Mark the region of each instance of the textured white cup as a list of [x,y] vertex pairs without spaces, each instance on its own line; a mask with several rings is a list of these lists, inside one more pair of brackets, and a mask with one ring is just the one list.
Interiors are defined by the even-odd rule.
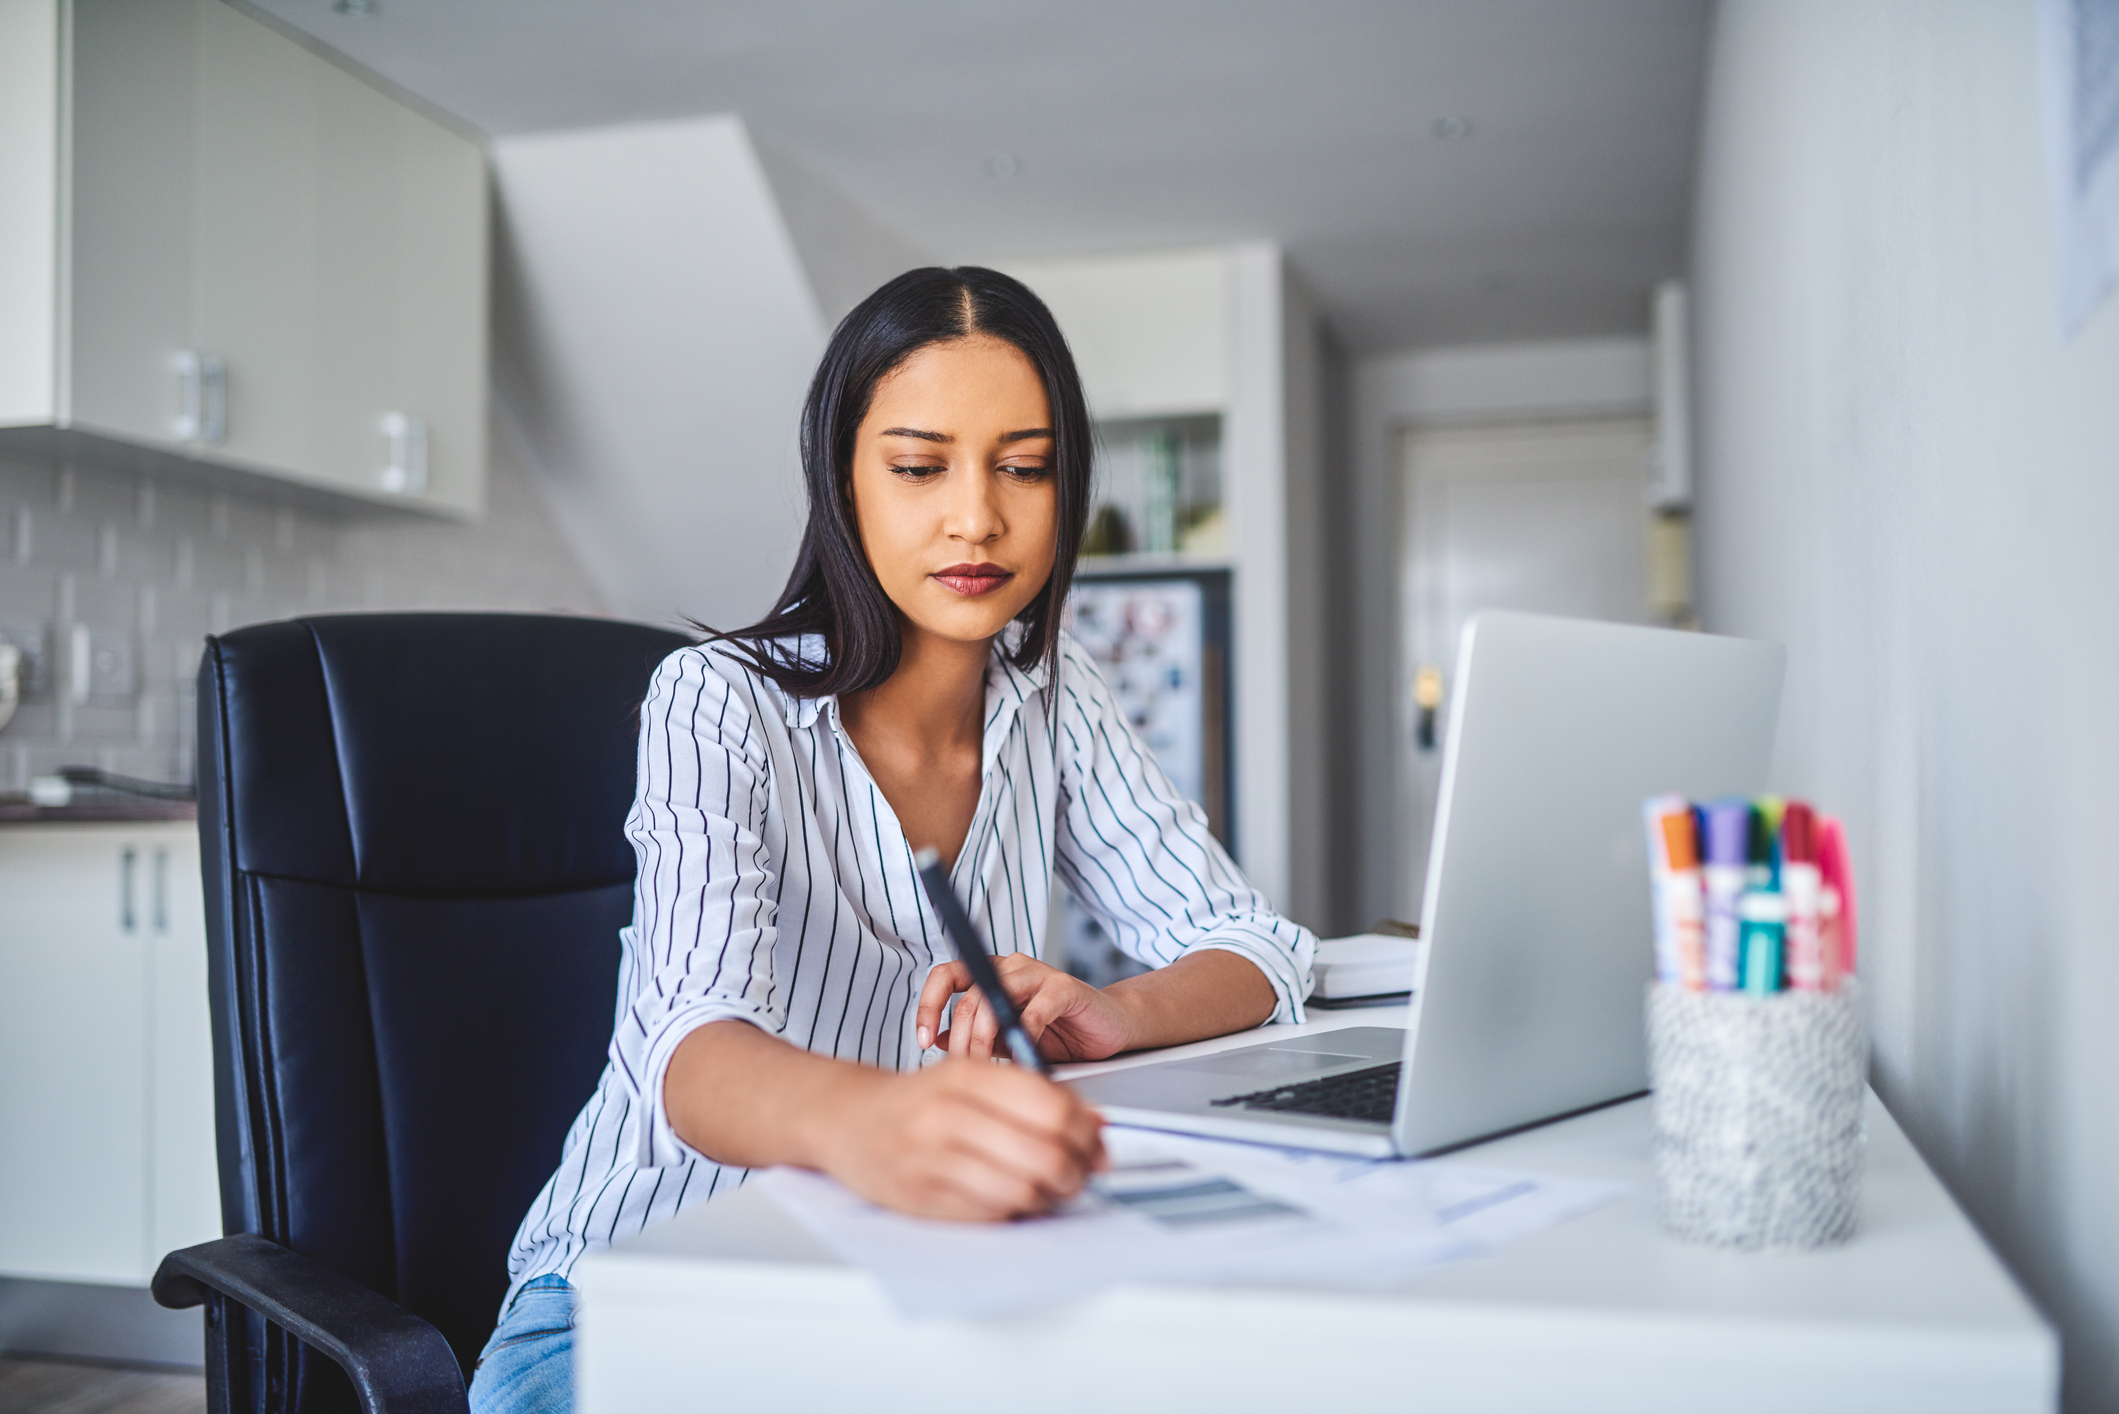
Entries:
[[1650,986],[1647,1011],[1659,1211],[1664,1229],[1687,1241],[1743,1248],[1810,1248],[1846,1241],[1856,1228],[1863,1164],[1867,1042],[1858,981],[1849,977],[1835,993],[1788,992],[1768,995],[1687,991],[1659,984]]

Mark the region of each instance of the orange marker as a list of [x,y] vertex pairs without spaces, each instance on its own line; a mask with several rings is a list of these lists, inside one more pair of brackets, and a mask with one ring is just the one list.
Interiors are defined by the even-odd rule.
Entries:
[[1664,796],[1648,801],[1644,807],[1654,891],[1658,979],[1691,990],[1708,989],[1704,897],[1695,817],[1689,802],[1679,796]]

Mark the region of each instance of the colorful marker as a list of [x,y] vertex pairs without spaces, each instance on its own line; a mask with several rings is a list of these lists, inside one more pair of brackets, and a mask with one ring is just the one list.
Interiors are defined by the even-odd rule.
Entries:
[[1782,990],[1785,901],[1780,893],[1768,891],[1751,891],[1743,894],[1737,903],[1740,926],[1740,989],[1747,993],[1772,993]]
[[1781,830],[1781,890],[1787,905],[1785,943],[1788,980],[1791,990],[1818,992],[1838,989],[1838,957],[1828,956],[1822,934],[1821,902],[1822,880],[1817,861],[1817,827],[1814,812],[1804,801],[1789,801],[1784,812]]
[[1659,979],[1692,990],[1707,989],[1704,929],[1704,907],[1694,812],[1683,796],[1664,796],[1647,802],[1644,808],[1653,883]]
[[1837,957],[1840,974],[1849,976],[1857,971],[1857,941],[1855,896],[1850,861],[1842,825],[1838,817],[1826,816],[1820,819],[1818,829],[1818,861],[1821,879],[1821,914],[1827,952]]
[[1806,802],[1767,796],[1751,801],[1726,797],[1696,808],[1682,797],[1669,794],[1643,804],[1652,876],[1658,981],[1690,990],[1733,990],[1756,994],[1792,990],[1832,993],[1856,969],[1857,951],[1854,887],[1844,827],[1837,818],[1821,816]]
[[1703,810],[1705,859],[1702,871],[1704,891],[1706,976],[1709,989],[1719,991],[1737,990],[1739,980],[1740,934],[1737,903],[1745,888],[1753,813],[1750,803],[1742,799],[1725,799],[1712,802]]

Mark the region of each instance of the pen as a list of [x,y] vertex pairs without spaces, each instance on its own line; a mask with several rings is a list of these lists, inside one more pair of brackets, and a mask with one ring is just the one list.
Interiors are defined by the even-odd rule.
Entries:
[[1001,1033],[1016,1063],[1038,1074],[1049,1075],[1049,1066],[1037,1051],[1001,981],[995,963],[954,892],[938,851],[925,847],[914,854],[914,864],[925,889],[960,959],[964,962],[995,1013]]

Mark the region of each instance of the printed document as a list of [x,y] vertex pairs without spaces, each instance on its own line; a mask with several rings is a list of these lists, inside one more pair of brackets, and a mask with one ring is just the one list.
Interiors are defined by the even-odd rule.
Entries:
[[901,1310],[921,1317],[1007,1314],[1074,1299],[1120,1284],[1392,1285],[1436,1265],[1475,1257],[1605,1204],[1626,1192],[1623,1184],[1504,1171],[1452,1160],[1377,1161],[1220,1142],[1112,1126],[1104,1132],[1114,1167],[1088,1192],[1051,1216],[1004,1224],[969,1224],[912,1218],[877,1208],[820,1175],[793,1169],[770,1170],[754,1180],[835,1254],[874,1273]]

